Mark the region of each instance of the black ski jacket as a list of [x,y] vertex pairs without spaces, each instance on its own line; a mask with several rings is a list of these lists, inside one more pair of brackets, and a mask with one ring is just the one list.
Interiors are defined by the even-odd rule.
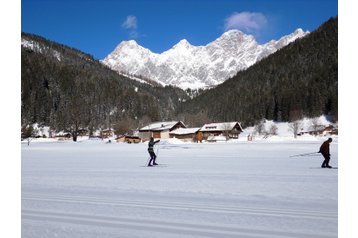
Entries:
[[154,152],[153,146],[154,148],[155,143],[157,143],[161,140],[156,140],[158,141],[149,141],[148,146],[148,151],[150,152]]

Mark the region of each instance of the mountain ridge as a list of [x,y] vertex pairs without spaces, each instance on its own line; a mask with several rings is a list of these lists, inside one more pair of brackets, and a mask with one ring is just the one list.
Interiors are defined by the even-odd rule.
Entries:
[[281,37],[278,41],[273,40],[261,45],[256,42],[255,38],[251,35],[247,35],[238,30],[229,30],[213,41],[204,46],[195,46],[185,39],[181,40],[171,48],[159,54],[139,45],[135,40],[123,41],[105,58],[101,62],[117,72],[122,73],[145,77],[157,82],[162,85],[172,85],[184,89],[197,89],[215,86],[236,75],[236,73],[249,67],[258,61],[299,38],[301,38],[310,33],[299,28],[291,34]]

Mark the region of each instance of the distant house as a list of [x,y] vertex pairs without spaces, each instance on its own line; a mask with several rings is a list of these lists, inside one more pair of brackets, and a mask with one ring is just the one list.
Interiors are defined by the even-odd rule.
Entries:
[[123,136],[118,136],[120,137],[116,138],[116,142],[122,142],[133,143],[137,143],[141,142],[141,138],[137,136],[121,135]]
[[202,139],[205,140],[214,136],[224,136],[228,139],[233,138],[231,139],[235,139],[238,138],[240,133],[244,131],[243,130],[240,123],[238,122],[223,122],[221,123],[212,123],[206,124],[199,130],[202,134]]
[[183,122],[179,121],[171,121],[167,122],[159,122],[153,123],[140,129],[139,130],[139,137],[149,139],[150,137],[157,138],[161,138],[166,139],[170,138],[170,137],[169,133],[179,128],[186,128],[186,127]]
[[330,126],[326,126],[323,131],[322,133],[325,135],[338,135],[338,127],[333,125],[328,125]]
[[102,138],[106,138],[113,137],[114,135],[114,130],[112,129],[104,129],[106,130],[102,130],[100,133],[100,137]]
[[86,129],[80,129],[77,131],[79,137],[80,136],[88,136],[89,135],[89,131]]
[[169,133],[170,138],[175,138],[179,139],[183,141],[196,141],[198,140],[197,136],[200,129],[200,127],[195,127],[197,128],[179,128],[174,130],[170,132]]
[[318,127],[312,130],[303,131],[305,130],[303,130],[297,134],[297,135],[301,136],[307,134],[316,136],[317,135],[338,135],[338,127],[337,127],[333,125],[325,125],[327,126],[319,125],[321,126],[316,126]]

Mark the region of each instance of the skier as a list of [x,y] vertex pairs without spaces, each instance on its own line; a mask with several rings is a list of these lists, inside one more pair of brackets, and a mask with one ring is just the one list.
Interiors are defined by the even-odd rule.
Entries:
[[159,165],[155,162],[156,158],[156,154],[154,152],[154,148],[153,148],[155,144],[159,142],[161,140],[154,141],[154,139],[152,136],[148,144],[148,151],[150,155],[150,159],[148,165],[148,166],[152,166],[151,163],[153,160],[153,165]]
[[332,138],[330,138],[324,142],[323,143],[320,148],[319,150],[319,154],[320,152],[324,158],[324,160],[321,166],[323,168],[333,168],[329,165],[330,157],[330,143],[332,142]]

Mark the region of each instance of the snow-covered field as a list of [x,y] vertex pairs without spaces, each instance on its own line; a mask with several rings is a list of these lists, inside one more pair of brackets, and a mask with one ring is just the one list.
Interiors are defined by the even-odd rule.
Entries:
[[[294,237],[338,237],[338,169],[321,169],[322,157],[318,154],[307,156],[289,157],[293,155],[318,151],[320,145],[326,138],[310,140],[274,140],[240,141],[236,143],[206,143],[202,144],[162,142],[154,149],[158,154],[159,167],[145,167],[148,159],[147,143],[135,144],[115,143],[107,144],[103,141],[59,142],[32,143],[28,146],[22,142],[22,238],[75,237],[118,237],[122,238],[151,237],[169,238],[190,237],[262,237],[267,238]],[[338,138],[331,143],[331,166],[338,166]]]

